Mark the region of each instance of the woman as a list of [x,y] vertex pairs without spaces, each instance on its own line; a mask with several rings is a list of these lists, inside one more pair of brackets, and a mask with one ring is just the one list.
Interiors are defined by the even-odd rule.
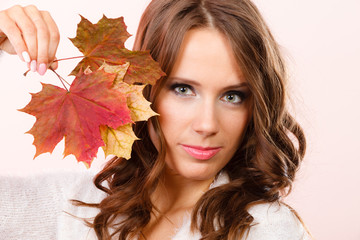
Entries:
[[[160,65],[167,76],[159,80],[155,86],[145,92],[146,97],[153,102],[153,107],[161,116],[154,117],[147,123],[137,124],[134,131],[141,140],[134,143],[131,160],[112,159],[96,177],[94,181],[97,188],[107,193],[99,204],[75,203],[98,209],[96,217],[88,223],[99,239],[265,239],[310,239],[294,212],[280,200],[290,188],[305,151],[305,138],[300,127],[286,110],[285,95],[286,71],[277,44],[257,9],[249,0],[153,0],[145,11],[141,19],[134,46],[135,50],[149,50],[152,56]],[[0,12],[0,29],[6,37],[1,46],[3,50],[18,54],[20,58],[28,63],[31,70],[43,75],[55,57],[58,40],[57,26],[48,14],[31,7],[16,7]],[[92,200],[80,197],[85,203]]]

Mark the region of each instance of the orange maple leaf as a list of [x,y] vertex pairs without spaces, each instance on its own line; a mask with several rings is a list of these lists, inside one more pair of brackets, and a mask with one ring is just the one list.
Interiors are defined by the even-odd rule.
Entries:
[[96,71],[105,62],[110,65],[122,65],[129,61],[130,65],[125,76],[124,81],[129,84],[137,83],[154,84],[160,77],[165,75],[161,70],[158,63],[153,60],[148,51],[130,51],[124,47],[124,42],[131,36],[126,30],[126,26],[122,17],[114,19],[109,19],[105,15],[97,24],[93,24],[83,17],[78,25],[77,32],[77,37],[70,39],[73,43],[85,56],[70,74],[75,75],[89,67],[90,71]]
[[65,136],[65,145],[64,156],[71,154],[75,155],[76,159],[83,162],[89,167],[93,159],[96,155],[99,147],[104,145],[100,132],[100,125],[106,125],[115,129],[121,126],[132,122],[129,110],[127,106],[127,97],[123,94],[119,94],[119,91],[111,88],[116,75],[99,70],[88,74],[83,74],[75,78],[68,92],[67,90],[48,84],[42,84],[43,88],[41,92],[32,95],[32,99],[26,107],[20,110],[36,117],[36,121],[34,125],[28,133],[34,136],[34,144],[36,147],[36,153],[34,158],[40,154],[47,152],[52,152],[57,143]]

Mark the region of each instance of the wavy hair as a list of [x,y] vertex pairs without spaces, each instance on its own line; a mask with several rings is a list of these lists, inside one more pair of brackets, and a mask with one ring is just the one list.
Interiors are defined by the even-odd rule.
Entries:
[[[286,69],[277,44],[257,8],[250,0],[153,0],[143,13],[135,39],[134,50],[150,50],[151,55],[160,65],[165,73],[170,74],[184,36],[188,30],[196,28],[213,28],[225,35],[231,46],[238,65],[247,80],[253,99],[252,117],[245,133],[244,138],[237,151],[223,170],[231,177],[229,183],[207,191],[198,201],[193,211],[191,229],[200,231],[203,240],[228,239],[237,239],[246,235],[251,226],[253,219],[248,210],[251,206],[260,202],[271,202],[280,201],[282,196],[289,193],[297,170],[305,153],[306,143],[302,129],[286,109],[286,84],[287,76]],[[134,143],[131,159],[127,161],[120,158],[115,158],[108,162],[104,169],[95,177],[94,182],[97,187],[109,195],[98,204],[87,204],[101,210],[90,225],[95,229],[98,239],[110,239],[115,236],[122,240],[141,234],[141,230],[149,223],[152,211],[157,211],[149,198],[156,187],[165,166],[165,141],[157,117],[150,119],[160,140],[161,146],[158,153],[150,139],[146,122],[136,123],[134,131],[141,140]],[[155,86],[146,88],[144,95],[156,105],[157,94],[167,80],[164,76]]]

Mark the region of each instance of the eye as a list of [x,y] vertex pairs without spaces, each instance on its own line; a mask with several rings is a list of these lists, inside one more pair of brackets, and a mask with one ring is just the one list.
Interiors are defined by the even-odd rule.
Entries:
[[171,87],[176,94],[184,96],[193,96],[195,95],[194,91],[193,91],[191,86],[186,84],[175,84],[171,86]]
[[233,91],[226,93],[221,99],[222,101],[233,104],[240,104],[244,101],[246,97],[245,93],[244,93],[240,91]]

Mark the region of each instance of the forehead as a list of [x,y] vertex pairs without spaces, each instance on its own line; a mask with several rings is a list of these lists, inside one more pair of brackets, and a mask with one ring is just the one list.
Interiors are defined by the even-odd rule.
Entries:
[[217,30],[212,28],[200,28],[189,30],[185,35],[172,71],[169,77],[177,77],[199,81],[210,80],[217,80],[221,83],[235,84],[245,81],[241,70],[235,58],[230,44],[227,38]]

